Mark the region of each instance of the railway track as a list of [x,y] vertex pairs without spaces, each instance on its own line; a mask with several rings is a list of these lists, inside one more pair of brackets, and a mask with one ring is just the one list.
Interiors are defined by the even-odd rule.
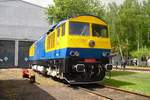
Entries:
[[126,69],[122,68],[116,68],[118,69],[114,68],[112,69],[117,70],[125,70],[129,71],[127,70],[132,71],[137,71],[146,72],[150,72],[150,69],[146,69],[134,68],[124,68]]
[[79,88],[82,90],[91,94],[93,94],[97,96],[99,96],[105,99],[112,100],[113,100],[113,99],[107,96],[94,92],[90,90],[83,88]]
[[77,89],[81,91],[87,92],[90,96],[90,94],[96,96],[97,96],[104,99],[105,100],[150,100],[150,96],[145,95],[137,93],[131,92],[124,90],[109,86],[100,85],[96,84],[82,85],[72,85],[65,83],[66,82],[58,79],[54,79],[57,81],[61,83],[63,84],[61,85],[68,87]]
[[84,91],[94,95],[99,96],[108,100],[150,100],[150,96],[145,95],[132,92],[131,92],[124,90],[123,90],[109,86],[96,85],[94,86],[79,86],[79,90],[80,89]]
[[135,94],[136,95],[145,97],[150,99],[150,96],[138,93],[134,92],[129,92],[131,91],[124,90],[110,86],[105,85],[105,87],[116,90],[129,93],[131,94]]

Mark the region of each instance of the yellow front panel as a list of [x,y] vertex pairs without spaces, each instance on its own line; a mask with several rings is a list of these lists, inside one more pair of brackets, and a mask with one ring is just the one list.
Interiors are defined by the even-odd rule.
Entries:
[[107,49],[111,49],[110,39],[108,38],[93,37],[91,36],[66,36],[62,37],[56,40],[59,41],[56,46],[58,47],[55,49],[70,48],[91,48],[89,45],[89,41],[91,40],[95,41],[95,46],[92,48]]
[[35,52],[35,49],[34,44],[30,47],[29,52],[29,56],[34,56]]
[[106,49],[111,49],[110,40],[109,38],[100,38],[88,36],[87,37],[85,36],[86,37],[82,36],[69,36],[68,41],[67,47],[74,48],[91,48],[89,45],[90,40],[96,41],[95,42],[95,46],[92,48]]

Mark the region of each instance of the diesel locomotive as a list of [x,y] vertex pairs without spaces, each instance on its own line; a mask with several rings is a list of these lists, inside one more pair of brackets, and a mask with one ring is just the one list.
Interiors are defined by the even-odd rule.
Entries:
[[89,15],[81,15],[64,20],[50,27],[49,31],[41,36],[41,38],[34,43],[33,44],[30,48],[29,52],[30,66],[31,66],[33,70],[37,71],[45,75],[49,75],[55,77],[66,80],[68,83],[73,84],[83,84],[96,83],[104,79],[106,71],[113,69],[111,64],[109,64],[109,58],[111,50],[110,38],[109,38],[108,34],[108,30],[107,23],[103,20],[95,16]]

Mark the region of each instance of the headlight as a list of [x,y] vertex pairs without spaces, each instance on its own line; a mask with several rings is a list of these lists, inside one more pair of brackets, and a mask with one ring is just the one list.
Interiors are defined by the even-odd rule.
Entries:
[[75,53],[75,56],[79,56],[79,52],[77,50]]
[[103,52],[102,55],[103,57],[107,57],[109,54],[109,52]]
[[70,51],[70,56],[75,57],[75,56],[78,57],[80,55],[78,51]]
[[73,68],[76,72],[85,72],[85,65],[83,64],[76,64],[78,65],[74,65]]

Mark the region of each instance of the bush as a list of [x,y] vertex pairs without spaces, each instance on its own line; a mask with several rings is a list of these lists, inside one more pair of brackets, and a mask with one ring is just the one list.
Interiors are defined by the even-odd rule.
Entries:
[[145,57],[150,57],[150,48],[142,48],[136,51],[133,51],[130,53],[132,57],[140,58]]

